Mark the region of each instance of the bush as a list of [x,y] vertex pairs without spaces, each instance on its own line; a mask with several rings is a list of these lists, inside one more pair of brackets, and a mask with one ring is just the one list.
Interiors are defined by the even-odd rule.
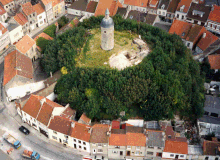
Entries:
[[43,31],[43,32],[54,38],[56,37],[56,26],[57,25],[53,24],[49,26]]
[[59,28],[61,28],[66,25],[69,21],[69,19],[64,16],[63,16],[58,20]]
[[40,47],[41,48],[41,52],[44,53],[44,51],[46,47],[46,46],[48,43],[50,41],[42,37],[39,37],[36,42],[36,45]]

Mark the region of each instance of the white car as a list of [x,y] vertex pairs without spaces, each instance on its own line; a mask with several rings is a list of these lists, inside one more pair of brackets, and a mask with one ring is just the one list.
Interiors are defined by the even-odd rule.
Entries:
[[92,157],[90,156],[84,156],[82,160],[92,160]]

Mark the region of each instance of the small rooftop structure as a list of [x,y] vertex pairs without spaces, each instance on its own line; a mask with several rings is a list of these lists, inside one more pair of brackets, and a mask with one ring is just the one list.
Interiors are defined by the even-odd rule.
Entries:
[[202,155],[203,153],[202,146],[198,145],[188,145],[188,154],[191,155]]

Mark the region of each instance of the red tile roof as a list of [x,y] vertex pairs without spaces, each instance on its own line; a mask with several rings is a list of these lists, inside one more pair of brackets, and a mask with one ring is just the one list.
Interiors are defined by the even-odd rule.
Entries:
[[50,118],[52,114],[54,108],[48,104],[47,103],[43,103],[43,106],[41,108],[39,113],[37,117],[37,120],[46,126],[48,125]]
[[108,7],[110,14],[111,17],[113,15],[114,9],[113,7],[115,3],[114,0],[107,0],[109,1],[103,0],[99,0],[99,2],[96,9],[95,14],[95,16],[104,15],[105,15],[105,12]]
[[32,63],[31,59],[24,55],[19,52],[20,51],[14,50],[5,57],[4,64],[4,76],[3,85],[6,85],[13,77],[17,75],[31,79],[33,78],[33,70]]
[[183,10],[184,13],[187,13],[190,7],[192,0],[181,0],[177,7],[177,11],[180,11],[180,8],[184,5],[185,6]]
[[73,116],[75,116],[76,112],[76,111],[69,107],[67,107],[63,112],[61,115],[62,117],[69,118],[69,119]]
[[54,118],[51,118],[50,124],[49,124],[48,128],[55,131],[62,133],[66,135],[70,135],[71,133],[71,123],[74,121],[67,119],[69,118],[65,118],[60,116],[54,116]]
[[88,142],[89,142],[90,138],[90,135],[89,130],[91,126],[90,126],[76,122],[72,122],[75,123],[75,126],[71,128],[71,135],[70,133],[71,137],[72,137]]
[[13,2],[13,0],[2,0],[0,1],[3,5],[7,5],[9,3]]
[[6,13],[5,9],[1,6],[0,7],[0,15],[4,15],[2,14]]
[[218,37],[211,33],[212,32],[207,31],[202,34],[206,34],[204,39],[203,36],[202,36],[197,45],[198,47],[204,51],[213,43],[218,40]]
[[217,142],[204,140],[203,145],[203,154],[206,155],[216,156],[217,154],[216,155],[216,151],[218,148],[218,151],[217,152],[220,153],[220,142]]
[[120,122],[118,121],[112,121],[112,129],[120,129]]
[[145,146],[146,144],[146,136],[142,133],[127,133],[126,135],[127,139],[126,137],[127,143],[126,141],[127,146]]
[[147,7],[148,1],[149,0],[124,0],[124,4],[129,5],[143,7]]
[[46,5],[51,2],[53,1],[51,0],[42,0],[43,4]]
[[90,123],[91,121],[91,119],[87,117],[85,113],[83,113],[80,118],[80,120],[84,121],[86,123]]
[[15,46],[16,46],[16,47],[21,53],[25,54],[35,45],[33,44],[37,44],[36,43],[30,36],[26,34],[21,40],[17,42]]
[[41,33],[34,38],[34,42],[35,41],[40,37],[44,38],[48,40],[52,40],[54,39],[45,33],[43,32]]
[[7,28],[4,27],[0,21],[0,30],[2,33],[3,34],[8,31]]
[[21,13],[17,13],[14,17],[15,21],[19,23],[22,27],[24,25],[28,22],[27,18],[22,14],[24,13],[19,12]]
[[166,140],[165,145],[164,151],[163,152],[175,153],[182,154],[188,154],[188,146],[187,142],[182,142],[174,141]]
[[89,12],[94,13],[98,4],[98,2],[92,1],[91,1],[87,4],[86,11],[87,12]]
[[126,134],[111,134],[109,140],[109,145],[118,146],[126,146],[127,145],[126,140]]
[[220,54],[216,55],[209,55],[208,58],[211,68],[212,69],[220,69]]
[[110,126],[106,124],[94,124],[96,125],[92,126],[92,131],[90,139],[91,144],[92,143],[108,143],[109,135],[108,137],[107,133],[109,130]]
[[34,118],[36,118],[41,107],[40,100],[44,98],[44,97],[36,95],[31,94],[31,95],[28,100],[24,106],[22,110]]
[[208,19],[212,21],[220,23],[220,6],[214,5],[213,4],[213,9],[210,13]]
[[22,10],[26,15],[27,16],[35,12],[31,3],[32,2],[28,2],[22,5]]
[[34,4],[33,9],[37,14],[38,15],[44,12],[45,11],[43,7],[42,7],[40,3],[39,3],[35,5]]
[[194,44],[199,40],[202,35],[206,30],[205,27],[189,23],[178,20],[174,20],[174,22],[173,22],[169,31],[169,33],[173,34],[174,33],[180,36],[181,38],[194,43]]
[[159,0],[152,0],[148,3],[152,5],[157,5]]

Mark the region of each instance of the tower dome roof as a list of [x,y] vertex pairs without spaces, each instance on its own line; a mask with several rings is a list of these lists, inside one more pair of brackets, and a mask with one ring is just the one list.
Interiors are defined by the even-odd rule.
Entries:
[[109,19],[103,18],[101,22],[101,27],[105,28],[109,28],[115,25],[114,24],[112,17],[111,19],[111,17],[107,18]]

